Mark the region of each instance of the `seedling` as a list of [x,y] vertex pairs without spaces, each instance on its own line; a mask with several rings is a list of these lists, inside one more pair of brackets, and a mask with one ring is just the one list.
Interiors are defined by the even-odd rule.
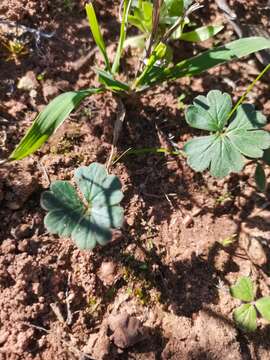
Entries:
[[77,185],[83,196],[82,200],[75,189],[68,181],[56,181],[50,185],[50,190],[43,193],[41,199],[41,205],[48,213],[44,220],[45,225],[48,231],[59,236],[70,236],[75,242],[80,249],[93,249],[97,244],[104,245],[110,241],[112,236],[111,228],[121,228],[123,221],[123,209],[119,204],[123,197],[120,181],[116,176],[108,175],[104,166],[97,163],[94,163],[87,167],[84,166],[77,169],[74,177]]
[[19,57],[29,54],[25,44],[22,42],[18,40],[7,40],[3,38],[0,35],[0,43],[6,50],[8,54],[6,58],[6,62],[14,60],[16,63],[19,59]]
[[258,313],[266,320],[270,322],[270,297],[262,297],[255,301],[255,293],[253,283],[249,277],[241,277],[236,283],[235,285],[230,288],[231,295],[235,298],[240,300],[244,303],[236,308],[233,313],[233,317],[238,327],[245,331],[251,332],[257,330],[257,317]]
[[211,174],[215,177],[225,177],[231,172],[240,172],[243,168],[245,164],[245,158],[250,158],[255,159],[262,158],[264,154],[264,150],[270,148],[270,133],[261,129],[266,123],[266,117],[260,112],[255,110],[254,106],[250,104],[240,104],[234,112],[232,109],[232,103],[230,95],[216,90],[211,90],[206,97],[201,95],[195,98],[193,105],[189,106],[186,113],[186,121],[191,127],[211,132],[211,135],[198,137],[190,140],[185,144],[184,149],[187,155],[189,165],[196,171],[203,171],[209,168]]

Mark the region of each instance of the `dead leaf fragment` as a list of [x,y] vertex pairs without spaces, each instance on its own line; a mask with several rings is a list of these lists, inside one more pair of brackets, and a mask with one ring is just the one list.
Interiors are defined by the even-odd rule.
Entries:
[[146,329],[138,319],[126,313],[124,313],[117,315],[111,315],[108,320],[109,327],[113,333],[112,337],[111,337],[115,345],[120,348],[123,349],[130,347],[143,340],[147,337]]

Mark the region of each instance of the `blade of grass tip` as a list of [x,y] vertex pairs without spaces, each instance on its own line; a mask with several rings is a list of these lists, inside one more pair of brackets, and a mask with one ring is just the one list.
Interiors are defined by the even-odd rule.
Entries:
[[229,112],[228,119],[230,119],[237,110],[238,108],[243,102],[247,96],[256,84],[264,75],[270,68],[270,64],[268,64],[260,73],[255,79],[248,87],[247,89],[238,101],[230,113]]
[[120,34],[119,41],[115,57],[114,62],[112,68],[112,74],[114,74],[118,72],[120,63],[120,60],[124,44],[126,37],[126,30],[128,18],[128,16],[132,0],[124,0],[123,13],[122,19],[121,22]]
[[93,3],[89,3],[85,5],[85,9],[87,14],[89,25],[94,39],[96,44],[100,51],[104,59],[106,66],[106,70],[111,71],[111,66],[108,57],[103,37],[101,33],[99,25],[94,8],[92,4]]

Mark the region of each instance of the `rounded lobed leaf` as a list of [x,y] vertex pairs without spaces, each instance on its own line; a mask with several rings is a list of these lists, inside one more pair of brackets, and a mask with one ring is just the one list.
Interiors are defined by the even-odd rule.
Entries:
[[203,130],[207,130],[215,133],[214,135],[196,138],[192,139],[185,144],[184,149],[187,155],[188,163],[195,171],[203,171],[210,167],[210,173],[216,177],[224,177],[233,172],[237,172],[241,171],[244,165],[245,156],[252,158],[261,158],[265,150],[270,147],[270,134],[266,131],[259,129],[266,123],[266,118],[260,112],[256,111],[252,105],[246,104],[239,106],[233,120],[226,129],[225,125],[228,122],[232,105],[231,100],[229,95],[213,90],[208,93],[207,97],[201,95],[195,98],[193,106],[188,107],[186,114],[186,120],[190,126]]
[[104,166],[100,164],[94,163],[87,167],[83,166],[75,171],[75,179],[84,197],[86,205],[80,199],[74,187],[65,181],[57,181],[51,184],[50,190],[43,193],[41,200],[41,204],[44,209],[49,211],[44,220],[45,225],[49,232],[63,236],[71,236],[80,249],[93,249],[97,244],[104,245],[112,238],[111,228],[121,228],[123,223],[124,213],[123,209],[119,204],[123,197],[120,180],[115,176],[108,175]]
[[253,285],[251,279],[248,277],[241,277],[236,283],[235,285],[230,288],[231,295],[235,298],[239,299],[245,302],[250,302],[254,300],[254,294]]
[[251,332],[256,330],[257,326],[256,322],[257,318],[256,311],[255,307],[251,304],[244,304],[234,310],[233,315],[234,320],[239,328],[243,329],[245,331]]
[[263,318],[270,322],[270,297],[263,297],[256,301],[255,306]]

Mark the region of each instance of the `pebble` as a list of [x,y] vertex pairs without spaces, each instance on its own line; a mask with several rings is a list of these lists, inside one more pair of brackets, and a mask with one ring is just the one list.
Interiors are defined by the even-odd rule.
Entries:
[[185,227],[190,227],[194,225],[194,221],[191,215],[186,215],[184,219],[183,218],[183,223]]

